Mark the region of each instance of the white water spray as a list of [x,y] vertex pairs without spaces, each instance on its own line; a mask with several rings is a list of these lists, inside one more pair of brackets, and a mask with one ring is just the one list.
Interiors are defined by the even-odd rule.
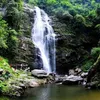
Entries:
[[[55,72],[56,68],[55,65],[56,67],[55,58],[55,34],[51,25],[50,24],[51,20],[48,16],[44,11],[37,7],[36,6],[34,11],[35,13],[34,20],[34,24],[32,30],[32,40],[36,48],[39,49],[39,53],[40,55],[37,55],[41,57],[42,61],[42,66],[45,71],[49,73],[54,72]],[[37,54],[38,54],[38,52],[36,52]]]

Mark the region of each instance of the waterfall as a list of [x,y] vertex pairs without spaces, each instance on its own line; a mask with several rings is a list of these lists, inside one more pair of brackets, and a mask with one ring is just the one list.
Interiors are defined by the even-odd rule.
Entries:
[[[55,46],[55,36],[56,36],[51,25],[50,26],[51,20],[45,12],[41,9],[37,7],[35,7],[34,12],[34,22],[32,30],[32,40],[35,46],[38,50],[36,52],[37,55],[41,58],[42,62],[41,68],[42,66],[44,70],[48,73],[54,72],[56,71],[56,67],[54,66],[56,66],[55,59],[55,49],[56,51]],[[39,63],[38,61],[37,63]],[[38,67],[40,67],[39,65]]]

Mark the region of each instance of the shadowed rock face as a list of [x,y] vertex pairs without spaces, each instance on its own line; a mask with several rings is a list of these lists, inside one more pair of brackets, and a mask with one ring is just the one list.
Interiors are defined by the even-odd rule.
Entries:
[[57,46],[56,45],[57,49],[57,54],[56,52],[57,58],[56,57],[57,61],[57,72],[60,73],[64,74],[68,72],[69,69],[76,67],[76,66],[81,64],[81,62],[83,59],[84,55],[88,55],[89,54],[87,50],[85,49],[84,48],[83,42],[82,44],[81,41],[79,39],[78,40],[76,36],[70,35],[63,35],[65,36],[61,35],[62,36],[58,37]]
[[[82,66],[82,64],[85,60],[85,56],[90,57],[90,54],[92,47],[96,46],[98,42],[98,39],[95,39],[97,38],[90,35],[88,35],[81,33],[76,33],[74,29],[72,28],[70,24],[71,24],[70,21],[65,21],[65,19],[61,18],[62,17],[58,18],[52,17],[53,21],[53,24],[56,35],[57,33],[56,40],[57,40],[56,45],[56,65],[57,63],[56,69],[58,74],[64,74],[68,73],[68,70],[77,66],[80,67]],[[73,20],[72,18],[71,20]]]
[[[25,19],[23,19],[24,22],[22,26],[21,32],[23,33],[19,38],[19,44],[15,51],[15,54],[14,59],[10,60],[10,64],[13,66],[14,64],[14,67],[20,69],[18,68],[24,67],[28,67],[28,66],[32,68],[33,69],[34,64],[33,60],[34,62],[34,58],[35,56],[34,54],[35,50],[34,45],[32,42],[31,37],[31,33],[32,23],[34,22],[33,15],[34,10],[32,6],[31,8],[28,4],[24,4],[23,8],[25,17]],[[20,64],[23,65],[28,65],[26,66],[19,66]]]

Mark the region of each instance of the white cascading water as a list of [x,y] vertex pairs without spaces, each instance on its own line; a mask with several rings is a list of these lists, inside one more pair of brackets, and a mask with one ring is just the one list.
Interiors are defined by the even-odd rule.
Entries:
[[[42,66],[44,70],[48,73],[55,72],[56,68],[55,65],[56,67],[55,58],[55,34],[51,25],[50,24],[51,19],[50,19],[46,13],[44,11],[37,7],[35,7],[34,12],[35,12],[34,19],[34,24],[32,30],[32,40],[36,48],[38,49],[39,53],[38,57],[39,56],[40,56],[42,60]],[[38,55],[38,52],[36,52],[37,53]]]

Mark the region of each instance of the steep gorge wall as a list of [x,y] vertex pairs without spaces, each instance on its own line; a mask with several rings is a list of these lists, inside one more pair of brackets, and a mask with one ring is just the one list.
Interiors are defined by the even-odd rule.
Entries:
[[[81,27],[77,27],[78,28],[78,32],[75,31],[76,29],[73,21],[75,20],[74,17],[68,18],[71,16],[63,16],[59,15],[61,16],[59,17],[56,16],[52,18],[53,20],[53,24],[55,32],[57,35],[56,50],[57,48],[56,53],[56,58],[57,68],[57,72],[60,74],[65,74],[67,73],[69,69],[77,67],[82,67],[86,61],[91,60],[92,56],[91,58],[91,50],[92,48],[97,46],[98,44],[99,39],[97,37],[90,35],[92,34],[88,35],[87,32],[88,34],[88,29],[81,29]],[[84,30],[87,30],[85,34]],[[91,65],[87,66],[85,67],[91,67],[89,66]],[[75,25],[77,26],[77,24]],[[81,24],[79,25],[81,26]],[[85,69],[84,67],[83,69]]]
[[[65,74],[67,73],[69,69],[77,67],[81,67],[86,60],[91,59],[91,57],[90,55],[92,47],[93,47],[97,46],[98,42],[98,38],[92,36],[87,34],[87,31],[86,33],[84,32],[83,31],[82,27],[77,26],[73,25],[75,24],[74,22],[75,20],[73,16],[71,15],[62,15],[60,16],[51,16],[52,22],[53,20],[52,24],[55,32],[57,34],[56,39],[56,67],[57,73],[61,74]],[[30,5],[25,4],[24,7],[24,12],[26,13],[27,17],[26,23],[24,23],[23,32],[24,33],[20,38],[20,44],[17,50],[17,53],[14,60],[10,63],[14,63],[14,64],[18,63],[22,64],[22,63],[32,67],[33,68],[35,68],[35,50],[33,42],[32,44],[31,35],[31,31],[34,20],[33,13],[33,7],[28,6]],[[78,31],[76,31],[76,28],[78,28]],[[84,30],[88,30],[89,29],[84,29]],[[81,26],[81,24],[79,25]]]
[[17,68],[21,68],[26,69],[24,68],[31,67],[33,70],[35,55],[35,48],[33,43],[32,42],[31,35],[31,31],[33,24],[34,20],[33,13],[33,7],[29,6],[28,4],[24,4],[23,9],[25,11],[23,11],[25,15],[24,17],[26,18],[22,20],[24,20],[23,26],[21,30],[22,34],[23,33],[19,38],[19,44],[15,51],[16,55],[15,54],[14,59],[10,60],[10,64],[11,63],[13,67]]

